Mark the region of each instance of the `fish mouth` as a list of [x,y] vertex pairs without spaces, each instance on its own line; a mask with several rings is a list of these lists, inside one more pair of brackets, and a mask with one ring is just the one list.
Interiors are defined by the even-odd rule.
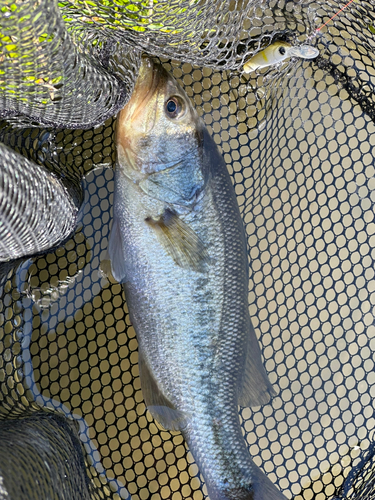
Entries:
[[139,152],[140,154],[138,143],[145,137],[150,136],[152,131],[156,124],[158,107],[159,95],[163,90],[165,82],[167,81],[168,76],[166,72],[160,65],[155,63],[148,56],[143,56],[142,59],[138,77],[132,94],[130,100],[120,112],[117,118],[116,135],[116,140],[117,144],[122,146],[123,150],[127,152],[128,161],[132,165],[133,169],[137,170],[136,166],[140,164]]
[[120,112],[118,118],[124,125],[126,124],[128,129],[132,129],[132,124],[141,120],[141,115],[145,115],[144,118],[146,118],[145,110],[147,110],[147,119],[143,119],[143,125],[148,125],[144,127],[143,133],[149,133],[155,124],[157,103],[157,97],[152,104],[151,100],[156,94],[156,98],[160,92],[161,87],[167,77],[165,71],[161,66],[156,64],[148,56],[142,56],[142,59],[138,77],[130,100]]

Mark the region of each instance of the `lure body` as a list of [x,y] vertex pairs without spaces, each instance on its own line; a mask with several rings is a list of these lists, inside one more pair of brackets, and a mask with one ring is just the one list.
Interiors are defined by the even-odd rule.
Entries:
[[319,51],[314,47],[307,45],[293,46],[285,41],[276,41],[250,58],[243,66],[243,72],[247,73],[277,64],[291,57],[297,57],[307,59],[311,59],[316,57],[319,55]]

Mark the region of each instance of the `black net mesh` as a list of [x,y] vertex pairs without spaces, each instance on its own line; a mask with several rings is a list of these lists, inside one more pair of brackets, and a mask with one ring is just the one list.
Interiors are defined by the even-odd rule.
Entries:
[[27,1],[17,2],[4,1],[1,8],[0,59],[1,63],[0,78],[1,116],[6,117],[14,116],[17,124],[38,122],[46,125],[84,128],[102,123],[109,117],[116,113],[125,103],[129,93],[132,89],[137,67],[137,55],[128,54],[129,50],[119,46],[116,51],[128,55],[122,58],[124,65],[118,64],[118,74],[108,71],[113,53],[96,48],[98,61],[86,54],[82,47],[73,43],[68,33],[56,1],[52,0]]
[[[44,498],[63,499],[77,497],[87,500],[91,498],[98,498],[85,473],[85,462],[77,430],[69,421],[60,416],[41,412],[18,419],[4,420],[0,422],[0,438],[1,442],[0,461],[0,498],[22,498],[37,499]],[[17,481],[13,480],[16,473]]]
[[350,464],[352,467],[344,483],[339,489],[337,496],[335,496],[333,500],[338,500],[348,498],[352,500],[357,499],[372,499],[374,496],[374,443],[372,442],[369,448],[363,453],[358,454],[359,446],[353,448],[350,453]]
[[[75,498],[75,488],[80,488],[80,498],[203,499],[207,495],[203,480],[179,433],[164,431],[146,411],[139,382],[137,344],[121,285],[103,275],[100,265],[106,254],[112,214],[115,119],[110,118],[125,102],[136,77],[139,58],[135,49],[174,59],[163,64],[181,82],[220,149],[231,174],[248,235],[250,264],[249,305],[267,371],[278,396],[262,408],[241,409],[241,423],[253,459],[288,498],[299,500],[340,498],[365,499],[374,498],[373,431],[375,424],[372,398],[375,393],[374,356],[374,218],[375,182],[374,155],[375,13],[370,1],[355,1],[319,32],[313,31],[344,6],[337,1],[297,2],[95,1],[74,0],[58,2],[2,2],[2,114],[13,116],[12,125],[2,124],[2,170],[9,176],[18,165],[27,170],[43,167],[43,183],[53,171],[76,211],[80,203],[80,183],[83,177],[84,199],[76,222],[64,207],[65,220],[76,233],[54,250],[0,265],[0,380],[1,448],[11,432],[23,442],[34,428],[35,444],[27,450],[17,445],[14,459],[28,483],[27,473],[46,478],[35,486],[39,499],[58,489],[65,459],[74,456],[76,473],[66,472],[66,493],[52,498]],[[295,58],[250,75],[241,75],[241,66],[255,51],[281,38],[292,43],[307,42],[319,48],[319,56],[310,62]],[[1,490],[16,491],[21,472],[4,471],[0,456]],[[43,459],[44,439],[50,442],[59,457]],[[19,129],[25,123],[61,127],[53,129]],[[17,206],[16,198],[10,198],[7,207]],[[0,233],[7,211],[1,213]],[[48,216],[61,228],[51,211]],[[23,157],[17,164],[7,159]],[[58,243],[50,238],[48,248]]]
[[1,215],[0,234],[0,261],[6,261],[49,249],[69,236],[76,226],[79,204],[79,200],[73,185],[64,183],[52,173],[3,145],[0,160],[0,211]]

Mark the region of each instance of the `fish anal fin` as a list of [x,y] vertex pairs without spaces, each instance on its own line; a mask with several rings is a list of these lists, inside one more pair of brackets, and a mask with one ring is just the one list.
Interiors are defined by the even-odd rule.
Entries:
[[111,231],[109,239],[108,249],[108,253],[109,259],[111,263],[111,269],[113,277],[120,283],[124,282],[126,277],[125,266],[125,256],[124,254],[122,238],[120,226],[115,216],[114,218]]
[[112,273],[111,263],[108,248],[106,249],[104,253],[102,258],[101,259],[99,269],[102,277],[108,278]]
[[138,357],[139,363],[139,370],[141,382],[141,387],[146,406],[152,415],[166,430],[177,431],[183,430],[187,425],[188,416],[183,412],[176,409],[166,396],[162,393],[142,353],[141,349],[139,349]]
[[272,397],[276,394],[269,380],[261,360],[261,352],[255,332],[250,319],[249,320],[250,327],[248,334],[247,345],[244,368],[241,384],[239,392],[238,404],[243,407],[248,407],[259,406],[268,403]]
[[183,268],[191,269],[197,272],[204,272],[204,268],[209,259],[207,251],[204,244],[194,230],[177,215],[172,211],[167,208],[160,217],[156,218],[148,217],[145,221],[155,232],[159,241],[167,252],[173,259],[176,264]]
[[151,405],[146,407],[150,412],[154,419],[158,421],[166,430],[175,431],[182,431],[187,425],[187,419],[184,413],[178,410],[175,410],[166,406],[155,406]]

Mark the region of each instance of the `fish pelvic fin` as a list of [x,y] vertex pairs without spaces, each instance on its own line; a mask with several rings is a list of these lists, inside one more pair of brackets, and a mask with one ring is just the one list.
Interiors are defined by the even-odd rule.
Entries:
[[238,404],[243,407],[248,407],[259,406],[268,403],[272,397],[276,394],[269,380],[261,360],[261,353],[255,331],[249,318],[250,326],[248,335],[244,369],[239,392]]
[[173,259],[176,264],[182,268],[191,269],[197,272],[204,272],[205,265],[209,260],[208,254],[204,244],[194,230],[187,224],[176,214],[171,209],[166,209],[160,217],[156,219],[151,217],[145,219],[146,223],[155,231],[159,241],[166,251]]
[[139,348],[138,358],[141,387],[146,406],[155,420],[157,420],[166,430],[177,431],[183,430],[188,425],[188,415],[181,411],[177,410],[165,395],[161,391],[143,354],[141,349]]
[[112,227],[109,239],[108,250],[108,255],[111,265],[111,269],[113,277],[120,283],[124,282],[126,277],[125,274],[125,258],[122,238],[120,226],[115,216],[114,215]]

